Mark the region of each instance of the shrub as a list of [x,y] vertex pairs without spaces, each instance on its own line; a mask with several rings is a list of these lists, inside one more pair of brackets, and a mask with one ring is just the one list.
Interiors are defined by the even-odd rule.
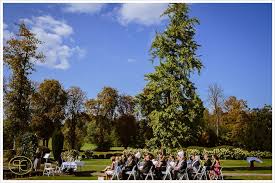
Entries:
[[86,157],[87,159],[88,157],[88,159],[93,157],[93,151],[91,150],[88,150],[84,151],[84,153]]
[[64,136],[62,132],[58,129],[59,130],[55,130],[52,137],[52,147],[53,155],[55,160],[59,160],[58,159],[60,156],[61,155],[64,143]]
[[[253,156],[261,158],[272,158],[272,154],[271,152],[263,151],[252,151],[250,152],[246,150],[239,148],[235,148],[231,146],[219,146],[222,148],[200,148],[196,149],[193,147],[192,149],[186,148],[188,149],[182,148],[184,149],[166,149],[167,154],[171,154],[176,155],[178,151],[182,151],[181,150],[185,151],[187,157],[193,154],[202,155],[207,153],[211,156],[215,154],[221,158],[222,159],[232,159],[241,160],[245,159],[250,156]],[[147,149],[137,149],[127,148],[127,149],[122,152],[124,153],[129,154],[134,154],[138,152],[139,152],[143,155],[149,153],[149,152],[156,156],[159,151],[159,149],[151,149],[150,151]]]
[[98,155],[93,155],[93,159],[98,159]]
[[76,159],[79,155],[79,151],[72,149],[73,150],[66,151],[61,153],[61,156],[64,161],[70,161],[72,159]]
[[102,154],[98,156],[99,158],[100,159],[104,159],[106,157]]
[[5,158],[9,161],[16,155],[16,151],[12,149],[8,150],[5,150],[4,153],[4,158]]
[[106,154],[105,158],[106,156],[106,159],[109,159],[113,156],[115,155],[112,154]]
[[17,154],[17,155],[24,156],[29,157],[27,158],[33,159],[35,155],[38,145],[38,140],[36,135],[32,133],[28,132],[23,135],[19,143],[19,148]]

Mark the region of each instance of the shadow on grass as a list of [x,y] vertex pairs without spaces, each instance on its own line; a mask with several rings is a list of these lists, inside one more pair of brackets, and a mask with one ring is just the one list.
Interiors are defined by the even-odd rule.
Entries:
[[85,171],[75,172],[74,175],[77,176],[92,176],[92,173],[97,172],[93,170],[91,171]]

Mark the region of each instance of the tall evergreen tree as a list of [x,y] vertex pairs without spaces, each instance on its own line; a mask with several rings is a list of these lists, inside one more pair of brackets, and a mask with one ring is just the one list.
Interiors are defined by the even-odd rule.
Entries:
[[198,58],[196,52],[199,45],[194,41],[195,29],[195,25],[200,22],[195,18],[189,18],[188,13],[188,8],[186,4],[177,3],[179,4],[171,4],[163,14],[162,16],[169,16],[169,23],[165,30],[161,33],[157,33],[152,43],[150,52],[152,56],[152,62],[157,61],[160,63],[155,67],[155,71],[145,76],[148,82],[144,89],[143,93],[137,96],[143,115],[149,117],[150,125],[152,126],[154,137],[152,140],[155,144],[159,144],[163,147],[180,147],[192,144],[198,139],[198,132],[204,108],[201,100],[197,94],[196,89],[190,78],[191,74],[196,71],[200,72],[202,65],[201,61]]
[[[8,66],[11,71],[11,76],[10,81],[7,86],[8,88],[7,92],[5,95],[6,106],[5,107],[5,116],[7,120],[11,122],[12,128],[14,132],[14,141],[24,133],[29,130],[29,125],[31,117],[30,104],[30,97],[33,92],[32,84],[28,77],[34,70],[34,62],[39,61],[43,61],[44,55],[36,50],[38,46],[41,43],[29,29],[23,23],[19,25],[19,31],[17,35],[6,42],[4,48],[3,57],[4,63]],[[15,142],[14,147],[15,149]]]

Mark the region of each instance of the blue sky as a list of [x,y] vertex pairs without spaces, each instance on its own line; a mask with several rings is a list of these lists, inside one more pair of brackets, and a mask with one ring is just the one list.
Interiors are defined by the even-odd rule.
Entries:
[[[154,71],[153,65],[150,61],[149,48],[156,31],[163,31],[168,19],[159,17],[168,4],[54,4],[4,4],[4,41],[13,35],[16,29],[15,23],[23,20],[44,43],[39,49],[44,52],[47,57],[45,63],[36,65],[36,71],[31,75],[32,80],[40,82],[46,79],[58,79],[66,89],[72,86],[79,86],[92,99],[105,86],[110,86],[118,89],[120,93],[135,95],[139,93],[145,85],[144,74]],[[272,9],[271,4],[190,4],[190,16],[196,16],[201,22],[197,27],[196,40],[201,46],[197,51],[204,66],[200,75],[195,75],[191,78],[195,84],[202,99],[207,107],[207,89],[210,84],[217,83],[223,88],[225,96],[237,96],[237,98],[247,100],[249,107],[261,107],[265,104],[271,104],[272,100]],[[8,75],[8,70],[4,67],[4,74]]]

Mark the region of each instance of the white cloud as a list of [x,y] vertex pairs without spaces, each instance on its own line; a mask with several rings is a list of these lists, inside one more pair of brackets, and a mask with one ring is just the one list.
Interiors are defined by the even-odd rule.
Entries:
[[62,9],[66,12],[75,13],[77,13],[92,14],[100,12],[102,8],[103,8],[105,4],[89,3],[90,4],[82,3],[72,3],[74,4],[70,4],[64,5],[66,6]]
[[85,51],[78,46],[71,46],[66,43],[68,39],[68,43],[72,38],[73,28],[64,21],[57,20],[50,16],[37,16],[39,17],[34,17],[30,19],[23,19],[25,23],[29,25],[31,32],[35,33],[37,38],[43,43],[38,46],[38,51],[41,51],[46,57],[44,63],[37,63],[40,65],[46,66],[51,68],[62,69],[68,69],[70,65],[70,58],[74,55],[81,57],[85,54]]
[[120,24],[125,25],[129,24],[130,23],[134,23],[141,24],[147,26],[153,25],[161,23],[162,20],[166,18],[167,17],[160,17],[160,15],[164,12],[168,5],[169,4],[150,4],[146,3],[140,4],[142,3],[137,4],[133,3],[128,3],[130,4],[123,4],[118,11],[118,16],[117,18]]
[[8,26],[4,21],[3,26],[3,40],[4,44],[5,44],[7,40],[8,40],[14,36],[14,32],[13,34],[12,32],[8,30]]

